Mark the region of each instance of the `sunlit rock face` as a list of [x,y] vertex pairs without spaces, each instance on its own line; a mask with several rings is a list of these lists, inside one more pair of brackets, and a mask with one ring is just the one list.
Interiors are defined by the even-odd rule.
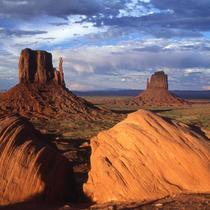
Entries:
[[24,118],[13,115],[0,117],[0,182],[0,205],[5,205],[28,200],[40,202],[57,202],[71,200],[73,194],[74,186],[73,171],[68,160],[55,150],[48,145],[44,143],[45,141],[40,133],[34,129],[32,125]]
[[109,130],[101,132],[95,137],[91,139],[91,147],[92,151],[91,158],[91,169],[88,176],[88,180],[84,187],[84,191],[92,200],[97,202],[124,201],[128,202],[135,201],[156,199],[176,193],[191,192],[195,193],[210,192],[210,141],[202,132],[193,130],[191,127],[179,122],[166,120],[149,111],[141,110],[134,113],[129,114],[127,118]]

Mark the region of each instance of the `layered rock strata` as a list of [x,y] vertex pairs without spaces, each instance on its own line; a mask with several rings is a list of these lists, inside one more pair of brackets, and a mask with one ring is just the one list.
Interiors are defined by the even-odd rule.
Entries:
[[113,201],[120,202],[126,202],[158,199],[165,196],[175,194],[191,192],[192,193],[203,193],[210,192],[210,141],[205,135],[182,123],[175,121],[166,120],[149,111],[140,110],[134,113],[129,114],[127,118],[109,130],[101,132],[95,137],[91,139],[91,147],[92,151],[91,158],[91,169],[88,176],[88,180],[84,187],[84,191],[94,202],[109,202]]
[[55,202],[68,201],[73,197],[74,183],[73,172],[68,160],[55,150],[45,143],[43,136],[40,135],[26,119],[13,115],[4,117],[0,117],[0,184],[0,205],[6,205],[29,200],[39,202]]

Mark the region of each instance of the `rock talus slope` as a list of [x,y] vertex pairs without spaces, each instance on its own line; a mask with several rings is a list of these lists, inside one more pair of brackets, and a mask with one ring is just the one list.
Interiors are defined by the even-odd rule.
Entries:
[[91,139],[91,147],[92,151],[91,158],[91,170],[90,170],[87,183],[83,187],[86,194],[94,201],[98,202],[121,201],[125,201],[129,202],[134,201],[156,199],[176,193],[189,192],[197,193],[206,192],[210,192],[210,144],[209,140],[204,134],[197,132],[188,126],[180,122],[167,120],[160,117],[151,112],[143,110],[140,110],[131,114],[124,120],[109,130],[101,132],[95,137]]
[[74,186],[73,172],[68,160],[55,150],[46,144],[43,143],[43,138],[26,119],[11,114],[10,116],[0,117],[0,184],[0,206],[28,200],[32,200],[42,202],[48,202],[65,201],[71,198]]

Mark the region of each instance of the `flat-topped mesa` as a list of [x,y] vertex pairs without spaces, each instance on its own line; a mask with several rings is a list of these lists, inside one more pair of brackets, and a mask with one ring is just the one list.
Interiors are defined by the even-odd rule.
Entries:
[[167,74],[164,73],[164,71],[157,71],[159,72],[155,72],[151,77],[150,82],[148,78],[147,83],[147,89],[156,88],[161,88],[169,90],[168,89],[168,78]]
[[28,48],[27,48],[23,50],[22,50],[20,55],[19,62],[19,83],[30,83],[45,84],[51,81],[53,81],[57,84],[64,86],[65,86],[63,73],[62,66],[62,61],[59,66],[59,71],[57,71],[54,67],[53,69],[52,60],[52,54],[48,52],[40,50],[35,51]]

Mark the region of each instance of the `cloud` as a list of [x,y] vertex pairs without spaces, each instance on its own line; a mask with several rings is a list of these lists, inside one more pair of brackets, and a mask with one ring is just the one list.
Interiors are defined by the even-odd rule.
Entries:
[[78,1],[72,0],[58,0],[60,1],[54,0],[38,0],[34,1],[26,0],[4,0],[0,1],[0,17],[5,18],[15,18],[24,19],[33,18],[39,16],[44,15],[62,18],[67,19],[68,16],[73,15],[88,15],[86,16],[94,15],[98,14],[101,10],[102,9],[101,7],[100,0],[76,0]]
[[23,36],[29,36],[34,35],[45,34],[48,32],[46,31],[41,31],[37,30],[31,31],[27,30],[29,31],[25,30],[15,30],[0,28],[0,35],[3,36],[9,37],[12,36],[22,37]]
[[74,84],[70,84],[69,88],[72,90],[83,91],[84,90],[88,91],[89,90],[93,90],[94,89],[94,85],[84,84],[72,83]]
[[206,90],[210,90],[210,86],[203,86],[203,89]]
[[[207,86],[207,81],[209,77],[210,62],[209,58],[210,54],[210,43],[209,39],[210,23],[210,15],[209,0],[189,0],[185,1],[165,0],[158,1],[154,0],[118,0],[114,1],[106,0],[62,0],[58,1],[54,0],[0,0],[0,58],[1,68],[11,68],[13,72],[17,70],[18,56],[21,49],[28,47],[34,49],[40,49],[52,51],[56,63],[59,56],[64,56],[65,76],[68,84],[82,84],[83,88],[92,86],[92,88],[109,88],[109,86],[139,88],[144,88],[144,83],[149,76],[155,71],[160,70],[164,70],[168,73],[171,82],[170,86],[174,88],[178,87],[183,88],[190,87],[190,83],[193,88]],[[9,73],[8,76],[13,74],[7,69]],[[192,78],[199,77],[197,81]]]
[[[105,89],[114,88],[140,89],[144,89],[146,85],[146,80],[150,75],[156,71],[163,70],[169,75],[169,85],[170,89],[192,89],[197,90],[209,85],[210,77],[210,51],[206,50],[210,47],[210,42],[205,39],[187,39],[183,40],[157,39],[151,38],[149,39],[138,39],[130,41],[123,41],[113,45],[91,46],[87,45],[64,49],[58,48],[52,50],[54,66],[58,66],[58,59],[61,55],[64,61],[63,64],[65,80],[68,87],[75,90]],[[0,63],[5,64],[4,67],[0,73],[0,75],[5,75],[4,78],[9,77],[18,78],[18,73],[17,66],[19,57],[8,54],[7,56],[3,55],[0,56]]]
[[[101,46],[91,46],[77,47],[69,49],[57,49],[53,50],[53,55],[57,57],[62,54],[64,61],[64,73],[70,81],[80,81],[79,84],[86,84],[87,81],[95,87],[98,86],[102,88],[117,87],[123,88],[124,87],[141,89],[145,87],[146,80],[154,71],[163,70],[169,75],[170,81],[170,88],[175,89],[195,89],[197,88],[202,89],[203,84],[207,84],[208,80],[210,80],[210,59],[209,61],[210,52],[204,49],[210,45],[209,40],[201,39],[196,41],[190,40],[175,41],[162,39],[144,39],[146,40],[141,40],[122,42],[117,45]],[[193,44],[198,48],[195,52]]]
[[122,33],[131,33],[133,32],[145,35],[145,34],[149,34],[159,38],[184,37],[200,37],[204,35],[201,32],[209,31],[210,29],[209,20],[210,22],[210,13],[209,2],[208,0],[198,1],[195,0],[183,1],[178,2],[174,0],[166,0],[156,1],[154,0],[150,2],[134,1],[124,1],[120,8],[115,6],[114,9],[107,9],[103,14],[99,16],[89,17],[84,21],[89,21],[94,23],[96,27],[102,27],[107,26],[113,29],[113,27],[118,29]]

